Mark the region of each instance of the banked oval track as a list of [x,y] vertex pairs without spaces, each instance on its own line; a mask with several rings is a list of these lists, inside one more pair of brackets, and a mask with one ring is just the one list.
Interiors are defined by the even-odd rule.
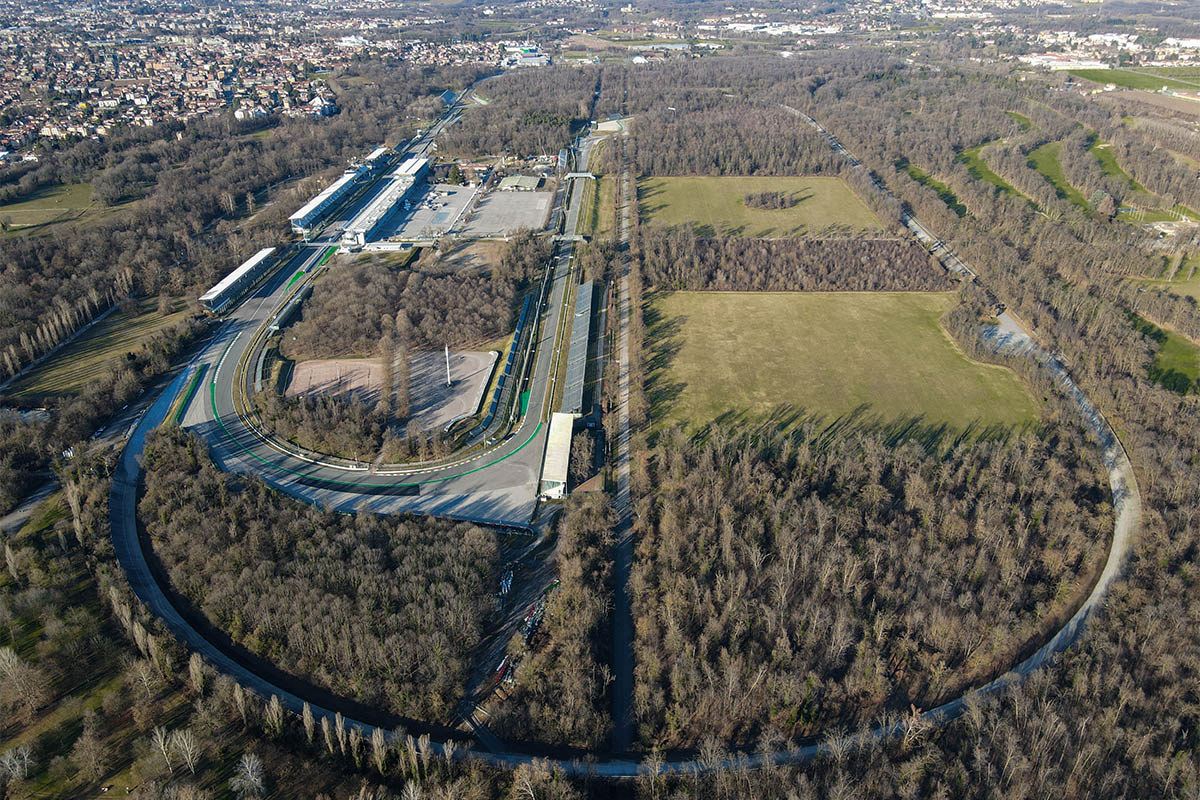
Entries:
[[[317,689],[293,691],[280,686],[280,674],[268,675],[227,644],[208,637],[181,613],[151,566],[137,523],[137,498],[142,469],[141,460],[147,435],[164,421],[172,399],[187,375],[185,371],[151,406],[127,441],[114,475],[110,499],[110,522],[116,555],[137,597],[191,650],[199,653],[216,668],[262,696],[274,694],[293,713],[300,714],[307,700],[315,716],[331,716],[342,710],[348,724],[358,726],[368,737],[377,726],[389,733],[396,724],[405,724],[411,732],[428,731],[438,752],[454,733],[423,723],[367,712],[353,703]],[[1140,519],[1141,500],[1131,463],[1115,432],[1056,360],[1046,354],[1005,314],[988,339],[996,351],[1032,357],[1053,374],[1099,441],[1109,476],[1115,514],[1115,525],[1106,563],[1091,593],[1071,617],[1040,649],[1004,674],[981,687],[922,714],[921,721],[940,726],[962,715],[968,695],[993,695],[1018,682],[1072,645],[1079,637],[1091,615],[1097,611],[1129,553]],[[598,752],[583,752],[532,743],[504,744],[510,749],[495,752],[455,741],[454,758],[473,758],[497,767],[514,767],[535,761],[547,761],[571,777],[633,778],[653,770],[665,773],[701,773],[737,767],[802,764],[829,754],[829,745],[823,742],[776,752],[738,755],[714,764],[687,757],[649,761]],[[893,737],[903,732],[902,723],[880,727],[841,740],[850,747]]]

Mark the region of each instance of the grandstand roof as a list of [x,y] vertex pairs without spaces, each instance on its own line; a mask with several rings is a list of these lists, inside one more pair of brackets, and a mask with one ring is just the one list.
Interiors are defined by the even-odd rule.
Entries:
[[276,247],[269,247],[261,250],[225,277],[201,296],[200,301],[210,301],[218,297],[237,282],[243,276],[252,270],[275,251]]
[[288,219],[293,220],[303,219],[315,210],[329,198],[349,183],[354,181],[357,177],[355,173],[346,173],[324,190],[310,200]]
[[583,410],[583,395],[585,383],[592,306],[593,282],[589,281],[578,286],[574,317],[572,325],[562,406],[562,412],[570,414],[581,414]]

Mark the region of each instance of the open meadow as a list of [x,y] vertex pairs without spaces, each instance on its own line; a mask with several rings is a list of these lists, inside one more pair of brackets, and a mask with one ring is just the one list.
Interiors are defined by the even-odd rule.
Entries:
[[16,379],[5,392],[22,397],[58,396],[75,394],[91,381],[99,377],[111,360],[138,349],[154,333],[184,319],[189,312],[184,302],[173,301],[170,313],[164,316],[158,312],[158,298],[143,298],[137,302],[132,314],[117,310],[96,324],[44,362]]
[[[837,177],[727,177],[689,176],[644,178],[637,183],[640,215],[651,224],[662,227],[692,225],[700,236],[791,237],[827,232],[858,233],[882,230],[878,217]],[[770,209],[748,207],[746,195],[778,191],[786,196],[791,204],[786,208]]]
[[60,185],[41,189],[24,199],[0,206],[0,219],[7,218],[6,229],[13,232],[45,225],[54,222],[81,217],[96,203],[93,198],[93,190],[91,184]]
[[946,425],[961,431],[971,426],[1021,426],[1036,420],[1036,407],[1015,374],[1006,368],[968,360],[939,324],[939,319],[956,301],[953,293],[747,293],[679,292],[653,295],[646,314],[651,347],[648,393],[657,427],[680,422],[694,430],[718,419],[742,419],[751,423],[773,413],[791,410],[823,416],[827,422],[860,411],[866,420],[888,423],[920,417],[920,425]]

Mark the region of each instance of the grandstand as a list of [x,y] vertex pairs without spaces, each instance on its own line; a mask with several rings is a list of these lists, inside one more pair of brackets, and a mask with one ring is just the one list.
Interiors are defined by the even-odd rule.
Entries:
[[567,362],[567,368],[561,412],[578,416],[582,414],[593,300],[593,281],[588,281],[578,287]]
[[417,183],[429,174],[429,162],[427,158],[419,157],[409,157],[389,176],[385,178],[387,182],[381,192],[344,228],[341,245],[348,250],[356,250],[363,247],[380,224],[409,193]]
[[275,246],[261,250],[207,291],[199,298],[202,305],[213,313],[220,314],[254,285],[267,272],[276,264],[277,260],[272,257],[276,250]]
[[309,201],[289,218],[294,232],[308,237],[328,213],[338,207],[358,186],[362,181],[374,177],[389,166],[391,149],[381,146],[372,151],[361,164],[357,164],[347,168],[340,178]]

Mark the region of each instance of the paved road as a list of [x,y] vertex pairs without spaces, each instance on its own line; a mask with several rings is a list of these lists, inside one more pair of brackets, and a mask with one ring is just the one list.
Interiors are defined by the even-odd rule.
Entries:
[[616,515],[614,561],[613,679],[613,750],[617,753],[627,752],[632,746],[634,730],[632,710],[634,683],[633,643],[634,629],[629,583],[634,554],[629,469],[630,447],[629,398],[629,332],[630,308],[629,269],[630,205],[634,200],[624,131],[621,141],[622,154],[620,243],[621,265],[618,323],[618,376],[617,399],[618,427],[615,445],[616,450],[615,473],[617,489],[614,505]]

